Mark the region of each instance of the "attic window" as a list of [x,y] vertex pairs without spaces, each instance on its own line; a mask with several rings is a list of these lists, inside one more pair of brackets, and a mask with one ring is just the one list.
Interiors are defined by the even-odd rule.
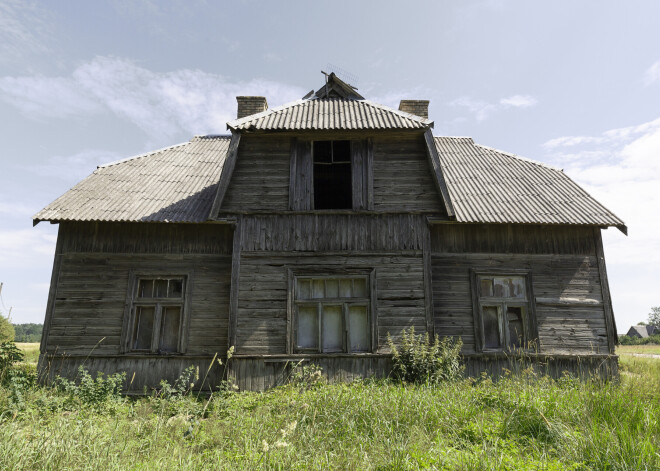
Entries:
[[314,209],[352,209],[352,188],[351,165],[351,144],[349,140],[338,140],[334,141],[313,141],[313,147],[314,179],[313,183],[314,195]]

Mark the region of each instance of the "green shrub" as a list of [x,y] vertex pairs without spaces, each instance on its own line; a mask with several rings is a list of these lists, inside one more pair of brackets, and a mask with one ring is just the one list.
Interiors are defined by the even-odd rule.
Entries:
[[0,313],[0,342],[13,342],[15,335],[15,331],[13,326],[7,318]]
[[21,361],[25,358],[23,352],[17,347],[13,341],[7,341],[0,344],[0,384],[5,385],[16,363]]
[[462,346],[462,339],[455,340],[446,337],[440,340],[438,336],[431,342],[428,333],[421,335],[415,335],[414,326],[409,331],[403,330],[400,345],[396,346],[388,333],[388,344],[392,352],[393,366],[392,374],[395,379],[408,383],[423,384],[435,384],[442,381],[453,381],[461,378],[464,368],[460,359],[460,353]]
[[303,389],[310,389],[314,387],[325,383],[325,379],[322,374],[322,367],[316,364],[312,363],[303,366],[302,361],[293,365],[289,378],[289,383]]
[[622,345],[660,345],[660,334],[657,335],[652,335],[648,337],[644,338],[639,338],[631,337],[627,335],[619,335],[619,344]]
[[56,377],[54,383],[56,387],[70,396],[70,397],[79,399],[82,403],[92,405],[99,405],[111,400],[119,400],[121,397],[121,393],[126,377],[126,372],[112,374],[105,377],[102,372],[97,372],[96,378],[93,378],[83,366],[80,366],[78,371],[79,377],[78,383],[66,379],[59,376]]

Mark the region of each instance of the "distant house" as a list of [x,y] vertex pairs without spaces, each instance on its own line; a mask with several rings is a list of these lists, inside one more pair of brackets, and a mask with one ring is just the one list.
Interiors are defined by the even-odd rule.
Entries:
[[[34,216],[34,220],[60,224],[41,347],[41,367],[62,375],[75,375],[78,365],[107,372],[126,371],[134,389],[176,378],[189,364],[207,371],[215,356],[235,347],[229,372],[242,389],[263,389],[279,383],[289,365],[308,360],[319,364],[328,378],[341,380],[388,373],[390,358],[387,337],[399,338],[403,329],[461,338],[468,375],[510,368],[521,350],[555,373],[618,367],[614,349],[617,339],[600,231],[611,226],[627,232],[624,222],[589,195],[560,169],[477,144],[469,137],[433,136],[427,100],[402,100],[398,110],[365,100],[353,87],[331,74],[318,90],[291,104],[269,109],[265,97],[238,97],[238,117],[227,124],[230,136],[198,136],[187,142],[103,166]],[[209,374],[215,382],[221,370],[213,365]]]
[[651,335],[655,335],[660,333],[657,328],[653,325],[633,325],[629,330],[626,335],[630,337],[637,338],[646,338]]

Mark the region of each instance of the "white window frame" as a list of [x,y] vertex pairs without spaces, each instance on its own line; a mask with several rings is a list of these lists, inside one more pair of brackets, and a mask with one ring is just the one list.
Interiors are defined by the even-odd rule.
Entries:
[[[288,311],[287,322],[289,326],[287,344],[287,353],[330,355],[337,354],[347,354],[356,355],[375,352],[378,348],[377,335],[376,308],[375,269],[362,269],[358,271],[340,272],[327,271],[319,272],[314,269],[309,270],[299,269],[295,270],[289,269],[289,280]],[[306,299],[300,299],[297,292],[298,280],[306,280],[321,280],[364,279],[367,292],[365,297],[349,297]],[[327,306],[341,306],[342,318],[342,351],[323,352],[323,335],[322,331],[323,309]],[[299,310],[300,306],[315,307],[317,315],[318,333],[316,348],[302,348],[298,346],[298,328]],[[351,347],[349,311],[350,306],[361,306],[366,309],[367,319],[367,329],[369,344],[364,350],[352,352]]]

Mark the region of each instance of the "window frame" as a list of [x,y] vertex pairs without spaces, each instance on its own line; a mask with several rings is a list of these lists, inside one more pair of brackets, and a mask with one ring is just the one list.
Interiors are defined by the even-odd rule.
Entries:
[[[288,268],[287,349],[287,354],[320,355],[324,356],[333,355],[359,355],[370,354],[378,350],[376,299],[376,269],[334,269],[330,268],[321,270],[314,268],[303,268],[297,267],[294,269]],[[365,297],[349,298],[345,297],[331,298],[297,299],[297,293],[298,279],[316,279],[331,280],[352,279],[365,278],[365,286],[368,291]],[[324,306],[341,306],[342,312],[342,351],[323,352],[323,342],[322,327],[323,315],[322,310]],[[298,330],[299,306],[316,306],[318,328],[317,347],[309,348],[298,348]],[[350,305],[366,307],[367,319],[367,333],[370,345],[364,350],[352,352],[351,347],[349,309]]]
[[[124,319],[120,347],[120,353],[144,356],[174,356],[186,353],[188,340],[189,323],[192,286],[192,272],[186,272],[152,271],[148,272],[130,270],[129,280],[124,312]],[[172,306],[180,307],[180,314],[179,327],[176,351],[171,352],[159,351],[158,347],[160,342],[161,331],[163,316],[163,309]],[[182,280],[182,290],[180,298],[155,297],[146,298],[138,298],[138,292],[140,280],[164,280],[178,279]],[[133,349],[134,334],[137,320],[137,308],[154,306],[154,322],[151,335],[151,345],[149,349]]]
[[[320,135],[316,137],[293,137],[291,141],[289,187],[289,211],[310,211],[328,213],[336,212],[343,213],[358,211],[374,211],[373,191],[373,143],[371,138],[356,139],[355,136],[345,135]],[[350,165],[351,207],[343,209],[315,209],[315,203],[314,172],[315,168],[314,159],[314,143],[319,141],[348,141],[350,145]]]
[[[470,269],[470,279],[472,299],[475,341],[475,349],[482,353],[500,353],[511,352],[507,315],[507,307],[522,307],[522,323],[525,337],[519,349],[524,352],[530,351],[539,352],[538,332],[532,282],[532,275],[530,270],[522,269]],[[490,296],[481,296],[480,291],[481,284],[480,280],[484,277],[508,277],[521,277],[525,284],[525,299]],[[496,307],[498,315],[498,335],[501,347],[497,348],[486,347],[483,310],[486,307]]]

